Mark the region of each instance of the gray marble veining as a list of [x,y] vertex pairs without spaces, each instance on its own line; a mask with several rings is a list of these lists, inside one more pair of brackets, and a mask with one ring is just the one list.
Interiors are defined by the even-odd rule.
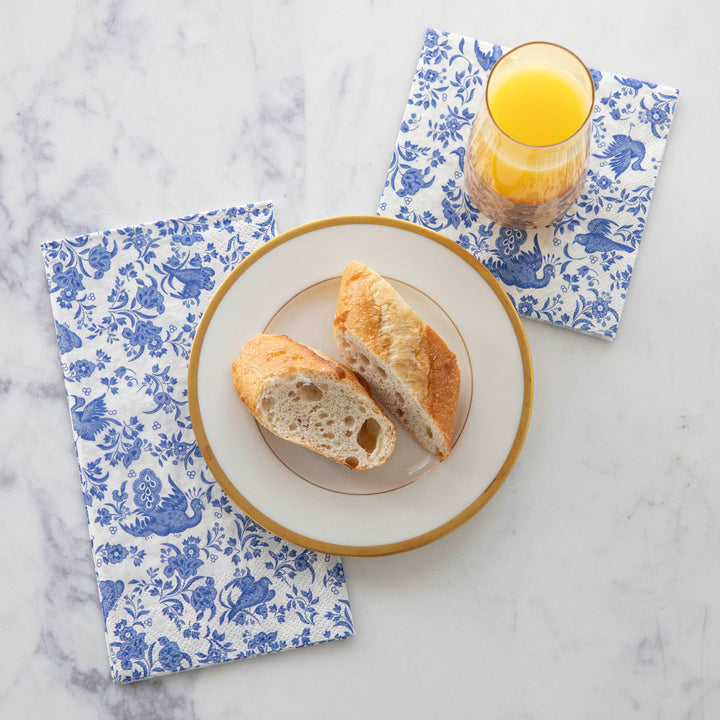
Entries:
[[[720,499],[718,434],[720,337],[717,273],[720,262],[710,211],[715,205],[720,100],[708,78],[719,58],[715,36],[720,10],[708,1],[682,12],[671,2],[554,3],[553,10],[513,0],[498,6],[424,0],[377,2],[103,3],[5,2],[0,25],[0,355],[0,634],[0,713],[1,717],[116,718],[372,717],[627,718],[706,720],[720,717]],[[536,382],[534,413],[525,449],[504,488],[478,516],[443,540],[407,555],[345,562],[357,633],[351,640],[122,687],[111,686],[86,521],[39,245],[42,241],[256,200],[274,199],[279,230],[330,215],[375,212],[424,33],[429,25],[509,46],[540,37],[569,45],[595,66],[680,87],[681,97],[619,334],[612,346],[527,321]]]

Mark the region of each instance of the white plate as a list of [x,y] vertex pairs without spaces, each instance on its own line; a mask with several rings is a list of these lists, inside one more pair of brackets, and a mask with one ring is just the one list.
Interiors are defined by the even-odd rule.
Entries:
[[[443,236],[411,223],[373,216],[347,216],[318,221],[281,234],[245,259],[220,286],[200,321],[191,354],[188,381],[191,418],[200,449],[218,483],[242,510],[275,534],[316,551],[342,555],[382,555],[408,550],[429,543],[456,528],[483,507],[505,480],[518,456],[527,432],[532,407],[533,379],[529,348],[519,318],[505,292],[485,268],[470,255]],[[282,333],[339,359],[331,335],[340,274],[349,260],[361,261],[388,279],[424,321],[436,330],[457,356],[461,372],[461,387],[453,450],[442,464],[427,454],[398,426],[398,446],[390,460],[376,471],[354,472],[339,464],[271,435],[257,424],[234,392],[230,366],[246,341],[259,332]]]

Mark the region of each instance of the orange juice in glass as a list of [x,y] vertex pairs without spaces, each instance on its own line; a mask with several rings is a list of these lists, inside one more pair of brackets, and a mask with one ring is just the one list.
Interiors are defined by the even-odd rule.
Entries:
[[496,62],[487,81],[484,101],[474,120],[465,160],[465,186],[471,199],[484,215],[504,226],[521,229],[549,225],[564,215],[577,199],[585,182],[590,147],[591,119],[594,102],[594,83],[585,65],[570,51],[553,43],[535,42],[519,46],[505,54]]

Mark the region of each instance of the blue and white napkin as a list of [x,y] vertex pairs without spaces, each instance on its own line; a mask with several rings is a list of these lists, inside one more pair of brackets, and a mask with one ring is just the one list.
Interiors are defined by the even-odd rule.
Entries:
[[298,547],[277,538],[237,510],[211,476],[195,441],[188,410],[187,381],[188,358],[198,322],[213,292],[233,267],[276,233],[272,204],[262,203],[46,243],[42,247],[86,506],[113,681],[124,682],[351,636],[353,627],[341,560]]
[[463,189],[463,164],[470,131],[492,65],[504,52],[503,47],[429,28],[423,46],[377,213],[414,222],[446,235],[479,259],[503,285],[520,315],[609,339],[616,335],[679,93],[677,89],[591,69],[596,91],[589,172],[585,189],[573,209],[553,226],[530,231],[510,230],[488,220],[472,205]]

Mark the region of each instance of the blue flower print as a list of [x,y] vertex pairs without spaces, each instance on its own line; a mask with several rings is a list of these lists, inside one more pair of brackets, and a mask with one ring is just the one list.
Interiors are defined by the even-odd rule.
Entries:
[[125,451],[120,455],[123,465],[127,468],[141,457],[143,448],[143,441],[138,437],[136,437],[129,446],[126,446]]
[[171,640],[165,636],[161,636],[158,640],[161,647],[158,653],[158,660],[163,671],[177,671],[188,668],[192,666],[192,660],[189,654],[182,651],[176,642]]
[[128,354],[133,360],[138,358],[142,354],[146,346],[151,356],[159,356],[165,353],[165,349],[161,346],[164,344],[161,336],[162,328],[147,320],[139,320],[134,329],[126,328],[123,330],[122,335],[128,342],[127,346]]
[[64,354],[82,346],[81,338],[74,332],[65,325],[56,321],[56,332],[60,354]]
[[423,55],[425,62],[439,63],[444,57],[447,57],[447,51],[443,52],[443,50],[439,43],[439,35],[437,31],[431,28],[427,30],[424,46]]
[[297,554],[293,563],[294,567],[297,572],[304,572],[308,569],[314,578],[315,572],[313,569],[313,565],[317,559],[317,555],[313,552],[309,550],[304,550]]
[[141,386],[147,395],[152,397],[155,407],[144,412],[151,414],[162,411],[168,414],[174,414],[175,419],[179,419],[183,413],[187,404],[186,393],[183,392],[181,398],[176,398],[173,393],[177,392],[177,378],[170,375],[170,364],[161,370],[159,364],[154,364],[150,372],[144,375]]
[[599,90],[599,86],[602,79],[602,72],[595,69],[589,68],[589,72],[593,81],[595,91]]
[[[435,69],[428,68],[419,73],[417,90],[413,95],[409,102],[413,104],[424,108],[435,107],[441,102],[448,88],[444,74],[440,75]],[[407,131],[414,126],[414,115],[412,115],[403,121],[403,126]]]
[[593,317],[599,320],[605,319],[610,309],[610,297],[608,293],[603,293],[598,296],[592,305],[591,310]]
[[194,459],[200,457],[200,452],[197,443],[184,441],[181,433],[176,433],[171,437],[163,436],[157,446],[157,450],[160,457],[173,463],[178,464],[182,463],[186,467],[194,463]]
[[220,648],[216,645],[211,645],[207,653],[203,658],[201,655],[201,660],[204,660],[207,664],[219,663],[223,661],[226,656]]
[[465,128],[469,128],[473,121],[474,116],[468,108],[460,110],[456,107],[452,107],[446,114],[440,114],[438,122],[430,122],[428,136],[434,140],[439,140],[443,148],[447,148],[452,143],[456,143],[465,139]]
[[674,98],[661,93],[653,93],[651,97],[654,104],[650,105],[646,97],[641,102],[641,110],[639,114],[639,119],[644,122],[649,123],[651,127],[651,131],[655,137],[662,139],[666,136],[670,128]]
[[116,243],[111,253],[104,245],[99,244],[92,247],[87,253],[88,263],[95,270],[94,279],[101,279],[111,266],[111,260],[117,253],[117,245]]
[[174,402],[172,396],[165,391],[159,391],[153,395],[153,400],[159,408],[161,408],[169,413],[174,406]]
[[110,525],[112,521],[112,517],[109,510],[104,507],[98,509],[95,520],[95,523],[99,523],[101,527]]
[[301,572],[308,570],[313,571],[313,564],[317,557],[316,554],[308,550],[303,550],[297,554],[294,560],[294,567],[296,571]]
[[342,563],[338,562],[328,570],[323,580],[324,586],[329,588],[336,596],[345,583],[344,569]]
[[84,286],[82,276],[76,267],[72,266],[64,269],[62,263],[56,263],[53,267],[53,273],[51,279],[54,285],[50,292],[58,292],[58,301],[61,307],[70,307],[71,302],[76,299],[79,292],[84,290]]
[[439,149],[434,149],[430,157],[429,162],[431,167],[435,168],[444,163],[445,162],[445,158]]
[[145,551],[139,549],[134,545],[127,547],[121,544],[113,544],[108,542],[95,547],[96,563],[97,568],[103,565],[116,565],[121,563],[128,557],[132,558],[132,562],[135,567],[139,567],[143,563],[145,556]]
[[110,564],[117,564],[123,561],[128,555],[128,550],[123,546],[119,544],[108,545],[106,549],[106,555],[107,559]]
[[189,232],[185,233],[173,235],[173,241],[181,245],[186,246],[190,246],[194,244],[203,242],[203,235],[198,232]]
[[152,233],[141,227],[129,227],[119,232],[124,236],[123,247],[125,249],[133,248],[137,252],[138,260],[147,261],[156,257],[155,248],[157,248],[157,238],[153,237]]
[[129,670],[132,668],[134,660],[141,661],[145,660],[145,654],[149,648],[145,640],[146,633],[138,633],[134,627],[128,625],[125,620],[122,620],[115,626],[114,635],[119,638],[119,642],[114,642],[110,645],[117,647],[117,658],[120,660],[122,669]]
[[344,568],[341,562],[337,562],[328,573],[330,575],[339,583],[344,583],[345,579],[344,572]]
[[648,120],[651,124],[656,125],[664,124],[668,119],[668,114],[662,107],[656,106],[648,110],[647,115]]
[[409,168],[401,175],[401,187],[398,191],[398,195],[404,197],[410,195],[415,195],[420,189],[429,187],[435,178],[427,179],[427,170],[424,171],[417,168]]
[[612,184],[612,180],[604,175],[600,175],[597,179],[596,183],[598,188],[603,191],[609,189]]
[[261,631],[251,636],[248,640],[248,649],[260,652],[265,652],[280,649],[277,642],[277,632],[267,632]]
[[528,316],[532,315],[537,304],[537,299],[529,295],[525,295],[521,297],[517,307],[518,312],[524,315]]
[[185,580],[196,575],[198,570],[203,564],[203,560],[199,557],[200,553],[197,543],[189,542],[187,538],[184,543],[182,553],[176,546],[169,544],[164,544],[168,551],[167,560],[167,564],[164,570],[164,574],[169,578],[174,574]]
[[90,377],[94,371],[96,366],[92,361],[84,360],[79,360],[69,366],[76,380]]
[[159,315],[165,311],[164,296],[157,290],[158,284],[152,277],[148,285],[141,282],[136,294],[135,300],[138,305],[145,309],[155,310]]
[[447,196],[442,201],[443,214],[448,223],[457,229],[461,221],[461,217],[456,206],[451,201]]
[[105,580],[99,582],[99,588],[101,596],[101,606],[103,613],[104,619],[107,620],[108,615],[122,595],[124,591],[124,584],[122,581]]

